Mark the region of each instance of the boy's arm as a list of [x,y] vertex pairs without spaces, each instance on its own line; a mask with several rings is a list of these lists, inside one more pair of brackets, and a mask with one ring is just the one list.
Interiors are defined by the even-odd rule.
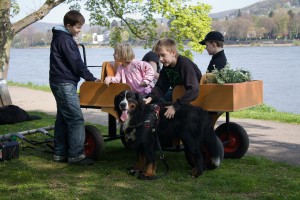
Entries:
[[152,101],[154,101],[158,100],[165,95],[170,87],[170,85],[169,83],[164,69],[162,69],[159,77],[154,87],[151,92],[147,96],[151,97],[152,99]]
[[[181,75],[184,87],[185,87],[185,91],[184,95],[180,98],[177,99],[173,104],[173,105],[175,109],[176,110],[180,109],[183,106],[188,104],[195,99],[196,99],[199,94],[199,81],[201,78],[201,73],[197,66],[190,62],[185,61],[180,64],[182,64],[180,70]],[[200,76],[200,78],[198,77],[196,76]],[[196,70],[195,68],[196,66]]]
[[66,57],[68,61],[69,65],[76,74],[87,81],[94,81],[98,78],[95,78],[91,72],[89,71],[87,67],[82,60],[80,52],[76,43],[71,41],[72,42],[67,43],[65,47],[66,47],[66,52],[65,50]]

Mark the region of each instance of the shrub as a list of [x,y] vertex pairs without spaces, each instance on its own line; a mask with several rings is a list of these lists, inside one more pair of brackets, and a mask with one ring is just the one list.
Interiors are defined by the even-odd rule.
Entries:
[[250,81],[252,80],[252,76],[250,72],[248,70],[240,69],[231,69],[229,65],[226,65],[223,69],[219,70],[216,69],[212,71],[212,73],[207,74],[207,78],[206,82],[209,83],[221,84],[230,83],[238,83]]

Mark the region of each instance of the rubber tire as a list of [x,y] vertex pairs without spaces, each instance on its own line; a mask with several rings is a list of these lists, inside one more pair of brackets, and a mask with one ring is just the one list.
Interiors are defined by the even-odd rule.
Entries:
[[125,134],[122,127],[123,127],[122,123],[120,126],[120,138],[122,143],[126,149],[130,150],[134,150],[134,144],[135,143],[131,142],[126,141],[125,136]]
[[[210,170],[216,169],[219,166],[214,165],[214,163],[212,163],[212,158],[206,147],[204,147],[203,151],[202,149],[202,154],[204,157],[205,169]],[[220,138],[216,137],[217,139],[217,150],[220,155],[221,155],[220,164],[223,160],[224,156],[224,149],[222,141],[221,142]],[[189,165],[193,168],[194,168],[194,164],[193,159],[190,154],[187,154],[186,151],[184,151],[186,159]]]
[[100,160],[102,153],[103,155],[104,147],[104,140],[102,135],[100,131],[94,126],[90,125],[86,125],[85,128],[85,139],[84,150],[86,157],[91,158],[95,160]]
[[[241,158],[245,155],[248,150],[249,146],[249,139],[248,135],[246,131],[243,127],[238,124],[231,122],[228,123],[229,129],[229,134],[228,132],[229,140],[227,138],[227,125],[226,123],[222,124],[216,128],[215,132],[219,138],[220,138],[224,145],[224,158]],[[227,141],[229,141],[229,144],[226,144]]]

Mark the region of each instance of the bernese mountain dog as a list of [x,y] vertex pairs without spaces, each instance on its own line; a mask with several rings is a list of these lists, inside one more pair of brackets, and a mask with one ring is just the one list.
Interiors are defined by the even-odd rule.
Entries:
[[[118,115],[119,121],[122,125],[121,127],[125,137],[126,141],[130,141],[134,144],[133,147],[137,154],[138,161],[134,167],[128,168],[128,172],[132,175],[138,175],[138,178],[150,180],[156,178],[156,164],[155,155],[157,148],[157,144],[156,133],[159,138],[167,137],[179,138],[183,144],[186,158],[192,169],[191,175],[194,177],[198,177],[208,168],[215,168],[219,166],[223,158],[224,154],[223,146],[219,139],[214,132],[214,129],[208,112],[199,107],[188,105],[183,107],[176,112],[174,118],[168,120],[164,115],[166,109],[164,105],[145,104],[141,95],[130,90],[125,90],[115,96],[114,103],[114,108]],[[206,155],[209,155],[209,158]],[[206,159],[209,159],[209,162]]]

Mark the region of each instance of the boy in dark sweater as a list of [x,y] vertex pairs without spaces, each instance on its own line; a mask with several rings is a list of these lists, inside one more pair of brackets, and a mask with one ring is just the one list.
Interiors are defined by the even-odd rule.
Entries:
[[152,90],[144,100],[146,104],[156,101],[160,100],[168,91],[170,87],[173,88],[177,85],[183,85],[185,88],[185,94],[180,98],[175,101],[172,105],[167,107],[167,110],[164,115],[168,118],[173,118],[176,111],[180,109],[183,106],[188,104],[195,99],[196,99],[199,93],[199,83],[202,75],[199,69],[196,64],[186,57],[180,55],[177,50],[175,41],[168,39],[162,39],[157,42],[155,49],[155,52],[159,55],[160,61],[163,65],[160,75],[155,86]]
[[72,10],[65,14],[64,19],[64,26],[57,26],[52,29],[53,35],[50,53],[50,65],[49,76],[50,86],[56,101],[57,107],[57,112],[54,133],[54,161],[59,162],[69,162],[70,164],[85,165],[89,165],[94,163],[94,161],[85,157],[84,150],[85,132],[83,115],[80,106],[79,98],[77,92],[77,85],[81,77],[88,81],[99,81],[91,73],[83,62],[77,44],[73,38],[74,37],[78,36],[85,21],[84,17],[78,11]]

